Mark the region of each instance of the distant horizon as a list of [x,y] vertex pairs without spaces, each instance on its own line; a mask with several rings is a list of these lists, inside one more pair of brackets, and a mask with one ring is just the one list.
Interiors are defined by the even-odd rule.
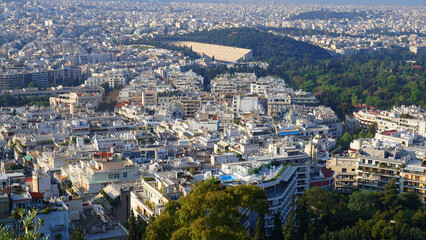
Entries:
[[313,3],[322,4],[349,5],[397,5],[418,6],[426,6],[426,1],[422,0],[407,0],[403,1],[399,0],[373,0],[375,1],[367,0],[348,0],[344,1],[334,0],[281,0],[281,2],[285,2],[304,3]]
[[[261,2],[265,2],[278,3],[280,2],[285,3],[299,3],[322,4],[345,5],[366,5],[371,6],[380,5],[387,6],[385,5],[396,6],[400,5],[403,6],[426,6],[426,0],[407,0],[403,1],[399,0],[377,0],[373,1],[369,0],[348,0],[344,1],[338,0],[269,0],[271,1],[265,0],[261,0]],[[167,2],[197,2],[218,3],[222,3],[243,2],[251,2],[255,3],[260,1],[256,0],[160,0]],[[141,0],[144,1],[152,1],[157,2],[156,0]]]

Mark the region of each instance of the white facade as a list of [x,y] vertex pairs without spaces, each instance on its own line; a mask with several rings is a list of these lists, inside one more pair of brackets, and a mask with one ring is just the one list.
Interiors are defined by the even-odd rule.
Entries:
[[117,86],[122,85],[122,86],[126,85],[127,74],[123,71],[113,70],[109,71],[104,72],[106,73],[93,73],[91,77],[90,77],[85,81],[85,85],[88,86],[98,86],[107,83],[111,89]]

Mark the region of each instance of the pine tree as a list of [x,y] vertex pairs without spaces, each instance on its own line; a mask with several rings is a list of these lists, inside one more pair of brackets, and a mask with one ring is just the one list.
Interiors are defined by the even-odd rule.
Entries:
[[295,199],[293,194],[291,202],[291,209],[288,216],[286,220],[286,224],[283,230],[284,239],[287,240],[292,240],[296,239],[295,218],[294,207],[294,203]]
[[396,212],[400,209],[396,209],[395,206],[397,204],[399,191],[398,190],[397,186],[395,183],[396,181],[394,177],[389,183],[385,185],[385,195],[383,196],[381,200],[383,205],[392,212]]
[[261,214],[260,216],[259,214],[257,221],[255,234],[254,239],[257,240],[266,240],[265,222],[265,219],[263,214]]
[[86,240],[86,239],[80,229],[81,228],[76,228],[73,232],[70,237],[71,240]]

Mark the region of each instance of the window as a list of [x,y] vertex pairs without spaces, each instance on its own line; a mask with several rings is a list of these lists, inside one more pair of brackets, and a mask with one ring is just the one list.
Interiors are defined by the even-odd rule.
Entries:
[[347,169],[346,168],[342,168],[342,173],[346,173],[347,171]]
[[124,172],[123,174],[123,178],[127,178],[127,172]]
[[113,174],[108,174],[108,179],[115,179],[120,178],[119,173],[111,173]]

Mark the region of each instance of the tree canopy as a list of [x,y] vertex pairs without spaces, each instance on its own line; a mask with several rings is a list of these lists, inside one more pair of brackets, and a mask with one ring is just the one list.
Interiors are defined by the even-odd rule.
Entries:
[[174,40],[191,41],[237,47],[251,49],[253,52],[253,59],[256,60],[268,62],[273,65],[281,64],[289,58],[310,60],[317,59],[326,59],[331,57],[327,51],[319,47],[287,37],[278,36],[271,33],[251,28],[230,28],[226,29],[222,29],[206,31],[197,31],[180,36],[174,37],[166,40]]
[[297,199],[296,218],[296,239],[302,239],[305,237],[308,239],[338,239],[342,240],[355,239],[426,239],[426,209],[421,203],[416,193],[411,192],[398,195],[398,189],[393,179],[386,187],[385,192],[356,191],[349,195],[345,195],[323,189],[317,187],[306,191]]
[[240,208],[247,208],[260,214],[266,213],[269,205],[266,199],[266,193],[260,188],[255,186],[241,185],[233,187],[224,187],[212,180],[197,184],[186,196],[176,201],[171,201],[166,205],[165,209],[147,228],[145,235],[145,239],[228,239],[249,239],[247,230],[243,229],[239,223],[243,220],[244,216],[240,213]]
[[[320,47],[286,37],[279,36],[269,32],[269,30],[285,33],[292,33],[293,29],[273,29],[265,28],[261,30],[250,28],[231,28],[206,31],[198,31],[180,36],[150,40],[137,40],[141,43],[153,45],[183,52],[188,56],[197,57],[191,49],[185,49],[165,44],[164,41],[171,40],[178,40],[193,41],[252,49],[254,60],[269,62],[269,69],[263,70],[244,67],[239,67],[238,72],[255,72],[258,76],[275,75],[284,79],[292,87],[314,93],[317,98],[321,100],[322,104],[331,107],[343,119],[345,115],[353,113],[353,105],[366,104],[382,109],[387,109],[395,105],[419,105],[426,109],[426,95],[421,93],[426,92],[426,85],[425,56],[421,54],[415,55],[406,48],[391,47],[375,51],[369,51],[355,55],[339,56],[332,58],[328,52]],[[220,74],[232,71],[224,67],[220,67],[201,69],[195,66],[197,74],[201,74],[205,77],[206,89],[208,89],[209,80]],[[306,30],[308,35],[313,32]]]

